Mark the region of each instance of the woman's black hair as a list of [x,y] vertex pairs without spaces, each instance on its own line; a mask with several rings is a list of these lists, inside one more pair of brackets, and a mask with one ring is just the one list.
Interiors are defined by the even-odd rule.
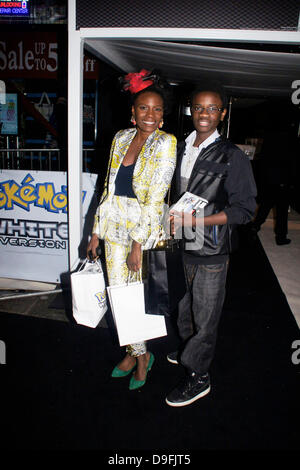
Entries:
[[147,92],[152,92],[158,94],[165,102],[165,96],[163,91],[164,90],[157,86],[158,85],[153,84],[148,87],[143,89],[137,93],[133,94],[132,97],[132,103],[134,104],[137,98],[143,94]]
[[143,94],[148,92],[155,93],[161,97],[163,101],[164,111],[165,115],[170,113],[172,105],[172,100],[171,91],[164,87],[164,88],[155,84],[153,84],[146,88],[131,96],[131,102],[133,106],[137,98]]
[[202,92],[212,92],[217,94],[220,96],[222,103],[224,109],[226,109],[228,105],[228,99],[224,88],[219,82],[215,81],[206,81],[208,82],[203,82],[198,84],[196,88],[191,94],[190,99],[190,103],[192,103],[195,96],[196,95]]

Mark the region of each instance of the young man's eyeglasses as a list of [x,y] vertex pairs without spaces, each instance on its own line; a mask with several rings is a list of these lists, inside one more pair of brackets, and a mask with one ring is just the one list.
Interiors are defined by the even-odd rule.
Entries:
[[207,107],[206,108],[198,105],[195,105],[191,106],[191,108],[194,112],[202,113],[205,109],[208,114],[214,114],[218,112],[223,111],[223,108],[219,108],[215,106],[211,106]]

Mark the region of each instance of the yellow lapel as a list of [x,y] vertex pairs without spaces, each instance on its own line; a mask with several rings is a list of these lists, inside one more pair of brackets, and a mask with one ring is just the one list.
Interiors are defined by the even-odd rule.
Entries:
[[115,179],[121,164],[134,137],[136,133],[136,129],[131,128],[123,131],[123,132],[119,137],[116,142],[111,166],[110,179],[110,185],[114,184]]
[[160,136],[160,132],[157,128],[153,133],[149,135],[145,142],[143,147],[142,148],[137,160],[136,163],[133,176],[134,179],[138,178],[140,175],[144,170],[146,163],[150,161],[151,157],[154,155],[154,151],[159,137]]

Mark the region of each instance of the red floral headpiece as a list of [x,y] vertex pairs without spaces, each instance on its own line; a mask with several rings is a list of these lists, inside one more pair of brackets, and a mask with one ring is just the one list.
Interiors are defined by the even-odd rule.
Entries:
[[124,83],[123,88],[126,92],[128,90],[130,93],[135,94],[144,89],[154,84],[154,77],[151,76],[151,72],[148,71],[144,69],[137,73],[131,73],[127,74],[124,78]]

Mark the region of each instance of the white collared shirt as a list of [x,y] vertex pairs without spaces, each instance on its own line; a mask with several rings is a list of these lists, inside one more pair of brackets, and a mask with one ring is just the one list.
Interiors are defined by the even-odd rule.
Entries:
[[196,129],[185,139],[186,146],[181,165],[181,178],[189,179],[196,160],[202,149],[213,143],[220,135],[217,129],[206,139],[197,147],[193,147],[196,137]]

